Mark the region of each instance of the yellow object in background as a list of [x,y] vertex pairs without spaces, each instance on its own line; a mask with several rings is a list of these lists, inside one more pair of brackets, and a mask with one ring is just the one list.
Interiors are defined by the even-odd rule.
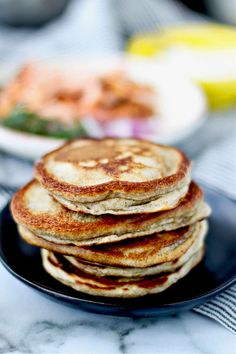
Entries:
[[128,42],[127,52],[135,55],[154,56],[170,65],[175,69],[191,78],[201,86],[207,95],[210,108],[214,109],[225,108],[230,106],[236,102],[236,31],[233,27],[213,24],[192,24],[175,27],[159,32],[135,36]]

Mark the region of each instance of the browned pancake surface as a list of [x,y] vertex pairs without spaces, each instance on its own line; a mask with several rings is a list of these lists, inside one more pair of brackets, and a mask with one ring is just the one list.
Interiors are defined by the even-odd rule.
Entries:
[[[174,189],[177,185],[181,184],[188,175],[190,167],[190,162],[182,152],[174,148],[155,144],[147,141],[131,139],[116,139],[108,138],[103,140],[87,139],[82,139],[68,143],[62,147],[44,156],[36,165],[36,176],[43,185],[51,192],[70,200],[90,201],[97,200],[103,200],[109,198],[129,195],[129,198],[134,197],[140,198],[144,194],[145,198],[149,192],[154,195],[161,194]],[[67,176],[66,165],[70,170]]]
[[174,231],[157,233],[140,238],[124,240],[114,243],[100,245],[86,246],[78,246],[58,244],[45,240],[35,235],[28,230],[20,226],[19,229],[20,234],[27,243],[59,253],[74,256],[90,262],[98,263],[115,266],[141,267],[146,267],[165,262],[173,261],[185,253],[194,242],[200,231],[201,227],[201,223],[198,223],[191,226],[185,227]]

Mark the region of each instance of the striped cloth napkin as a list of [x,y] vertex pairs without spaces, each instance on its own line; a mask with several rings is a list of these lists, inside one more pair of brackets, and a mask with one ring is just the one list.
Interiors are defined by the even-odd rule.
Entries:
[[236,200],[236,143],[235,134],[234,134],[226,140],[224,140],[216,145],[214,145],[210,148],[196,161],[194,171],[194,177],[200,182],[217,190],[222,191],[230,198]]
[[209,317],[215,320],[234,333],[236,333],[236,284],[235,284],[224,291],[211,300],[193,309],[196,312]]

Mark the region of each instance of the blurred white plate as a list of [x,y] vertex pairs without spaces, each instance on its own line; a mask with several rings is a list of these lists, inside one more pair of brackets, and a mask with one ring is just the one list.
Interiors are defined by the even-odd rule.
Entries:
[[[86,57],[70,58],[63,56],[55,59],[47,59],[46,62],[54,67],[59,67],[80,75],[86,72],[95,73],[104,73],[119,68],[126,70],[129,76],[137,81],[153,85],[156,89],[158,93],[157,98],[157,107],[159,114],[157,118],[157,123],[158,131],[148,137],[152,141],[168,144],[175,144],[186,138],[196,130],[202,124],[206,117],[206,102],[205,97],[200,88],[186,78],[179,75],[173,69],[162,63],[158,63],[156,59],[149,59],[137,57],[124,56]],[[24,133],[6,128],[0,126],[0,148],[6,151],[25,158],[34,159],[39,157],[62,144],[64,140]],[[0,78],[1,84],[5,82],[16,73],[20,66],[20,63],[8,64],[1,64],[0,73]]]

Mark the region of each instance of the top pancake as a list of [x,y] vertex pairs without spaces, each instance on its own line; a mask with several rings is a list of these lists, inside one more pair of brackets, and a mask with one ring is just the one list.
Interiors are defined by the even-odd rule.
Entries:
[[[112,213],[113,209],[118,210],[117,214],[121,214],[131,207],[153,201],[163,195],[180,191],[180,199],[186,191],[190,178],[190,162],[183,153],[174,148],[136,139],[118,139],[108,138],[103,140],[89,139],[81,139],[70,142],[58,149],[46,155],[36,165],[35,171],[36,177],[44,187],[50,191],[61,203],[74,210],[93,214]],[[93,203],[82,210],[80,204]],[[93,202],[100,202],[96,209]],[[168,206],[164,209],[170,209],[174,205]],[[135,214],[135,209],[130,211]],[[175,197],[175,205],[178,198]],[[106,201],[105,205],[100,203]],[[152,212],[151,209],[145,212]]]

